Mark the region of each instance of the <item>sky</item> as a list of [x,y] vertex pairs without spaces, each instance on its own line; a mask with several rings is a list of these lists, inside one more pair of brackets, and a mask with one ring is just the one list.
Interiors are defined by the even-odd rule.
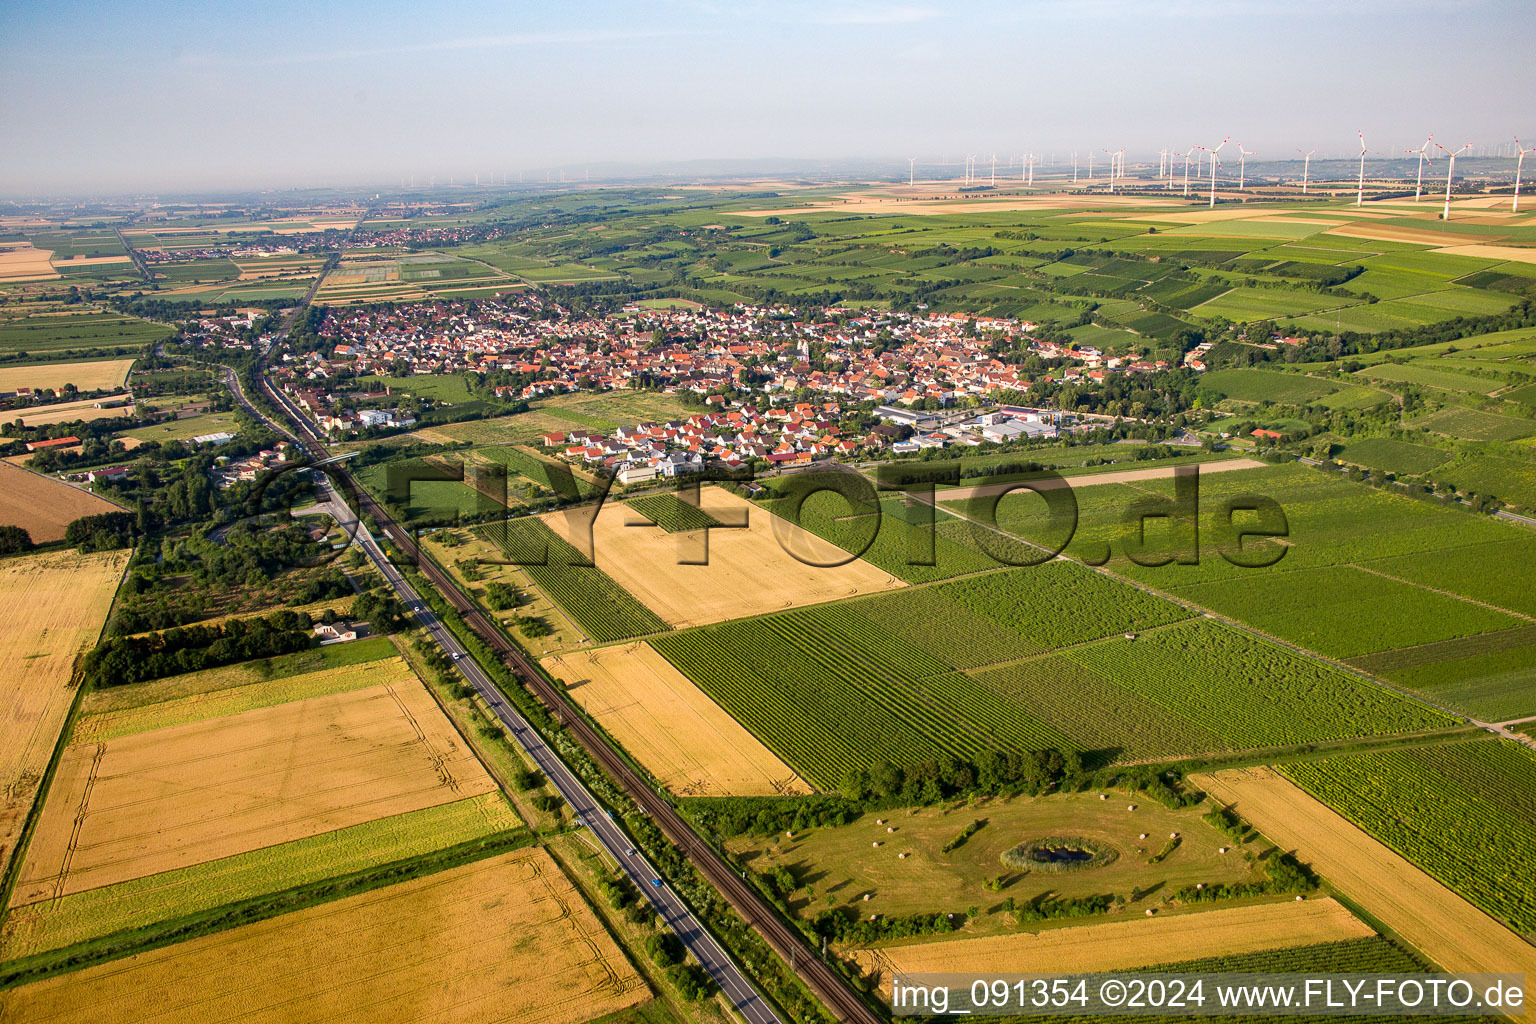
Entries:
[[1298,146],[1340,156],[1358,152],[1357,129],[1376,153],[1397,155],[1432,131],[1446,144],[1505,142],[1523,131],[1536,137],[1536,24],[1528,0],[1021,0],[1011,3],[842,0],[456,3],[315,2],[87,4],[2,0],[0,18],[0,195],[16,196],[108,195],[130,192],[398,184],[565,172],[568,181],[694,161],[776,162],[780,166],[847,160],[938,167],[969,154],[1052,153],[1127,148],[1133,160],[1233,137],[1263,157],[1290,156]]

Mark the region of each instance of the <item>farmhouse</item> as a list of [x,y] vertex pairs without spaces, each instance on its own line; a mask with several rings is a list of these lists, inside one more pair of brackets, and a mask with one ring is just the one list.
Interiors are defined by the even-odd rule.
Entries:
[[71,446],[81,444],[81,439],[70,434],[70,436],[35,442],[30,442],[25,445],[28,452],[33,452],[46,449]]

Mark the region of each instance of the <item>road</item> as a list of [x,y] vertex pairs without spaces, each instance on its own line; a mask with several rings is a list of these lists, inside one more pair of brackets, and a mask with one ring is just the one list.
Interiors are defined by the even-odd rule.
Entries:
[[[659,828],[835,1016],[849,1024],[881,1024],[881,1020],[728,863],[697,837],[675,809],[625,762],[571,704],[436,565],[419,557],[409,536],[342,466],[332,469],[360,510],[372,518],[401,553],[411,558],[448,603],[553,714],[599,766]],[[634,848],[625,833],[608,817],[582,783],[546,745],[529,723],[505,702],[496,687],[390,561],[370,532],[360,527],[357,514],[327,480],[319,485],[319,501],[357,541],[397,594],[532,759],[718,985],[747,1024],[780,1024],[779,1017],[687,906]],[[329,456],[304,413],[262,375],[258,377],[267,397],[290,419],[291,427],[274,422],[249,401],[235,372],[226,367],[226,379],[239,403],[251,414],[293,440],[317,462]]]

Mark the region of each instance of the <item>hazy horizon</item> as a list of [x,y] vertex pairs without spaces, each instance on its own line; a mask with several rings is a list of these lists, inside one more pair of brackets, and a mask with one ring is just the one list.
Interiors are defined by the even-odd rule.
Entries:
[[674,2],[647,9],[601,2],[519,10],[460,3],[446,10],[347,3],[318,12],[292,2],[247,8],[152,3],[98,10],[78,4],[7,6],[0,12],[0,129],[7,141],[0,192],[9,195],[107,194],[138,191],[330,187],[541,175],[553,167],[580,181],[586,167],[645,167],[703,161],[772,164],[958,162],[962,153],[998,154],[1000,167],[1027,149],[1044,155],[1122,147],[1141,155],[1236,138],[1265,160],[1293,158],[1297,146],[1320,149],[1318,157],[1352,155],[1361,128],[1374,158],[1397,157],[1432,131],[1446,144],[1507,145],[1523,128],[1536,134],[1528,7],[1508,0],[1337,6],[1309,0],[1145,5],[1119,0],[1048,0],[1020,5],[981,4],[955,13],[919,3],[793,3],[769,6]]

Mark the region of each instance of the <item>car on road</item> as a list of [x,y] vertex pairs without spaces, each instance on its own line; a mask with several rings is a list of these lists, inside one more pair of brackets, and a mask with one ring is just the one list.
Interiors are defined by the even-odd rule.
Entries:
[[635,856],[637,851],[633,848],[626,849],[626,856]]
[[658,878],[654,878],[650,881],[653,887],[660,888],[662,884],[661,880]]
[[456,653],[452,653],[451,658],[455,661],[460,660],[462,654]]

